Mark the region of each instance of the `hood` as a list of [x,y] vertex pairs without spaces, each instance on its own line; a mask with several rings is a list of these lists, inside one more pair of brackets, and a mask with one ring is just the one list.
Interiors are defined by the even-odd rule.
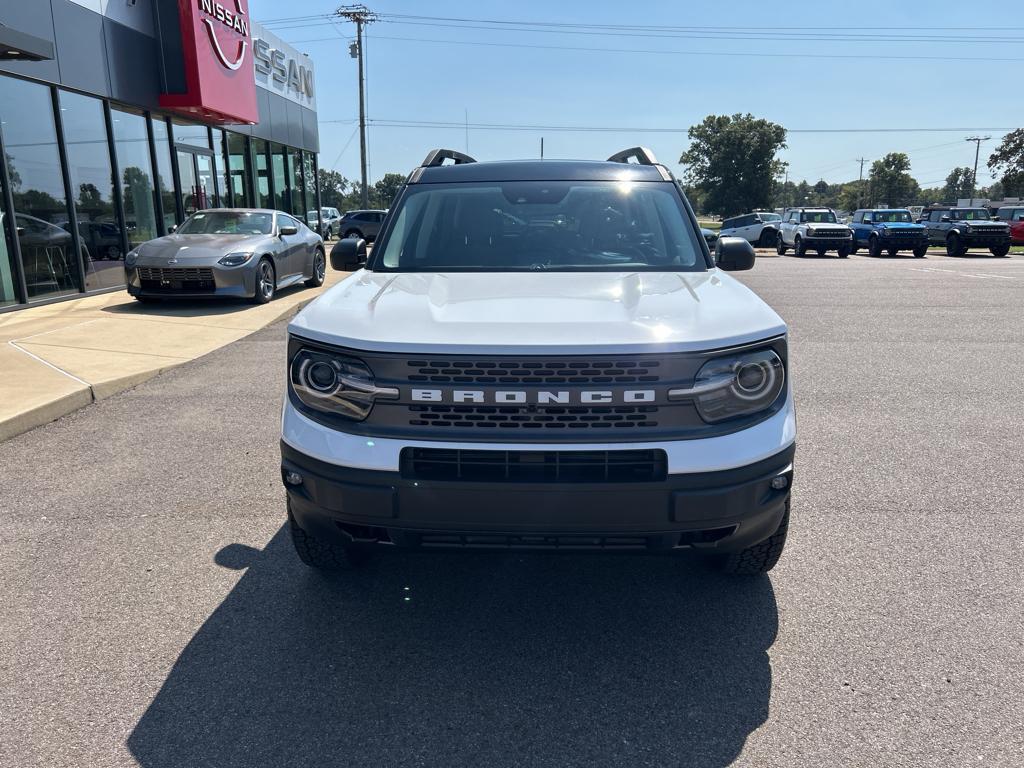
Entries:
[[892,229],[924,230],[925,226],[922,224],[907,222],[879,222],[875,224],[876,227]]
[[183,264],[200,262],[219,259],[228,253],[239,251],[256,250],[270,236],[264,235],[192,234],[173,234],[149,241],[139,246],[137,263],[152,263],[156,261],[164,263],[166,259],[174,258]]
[[955,220],[953,223],[957,225],[968,225],[975,228],[980,227],[1008,228],[1008,226],[1005,222],[990,220]]
[[360,270],[320,296],[294,319],[288,329],[297,335],[331,344],[373,351],[424,351],[458,353],[603,353],[704,350],[751,342],[785,333],[786,326],[779,316],[748,288],[720,270],[693,273],[579,272],[553,273],[377,273]]

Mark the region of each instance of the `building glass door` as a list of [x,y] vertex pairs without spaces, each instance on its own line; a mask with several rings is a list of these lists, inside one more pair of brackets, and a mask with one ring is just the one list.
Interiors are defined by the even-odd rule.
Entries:
[[212,207],[214,203],[214,173],[211,153],[178,147],[177,154],[182,207],[186,218],[197,211]]

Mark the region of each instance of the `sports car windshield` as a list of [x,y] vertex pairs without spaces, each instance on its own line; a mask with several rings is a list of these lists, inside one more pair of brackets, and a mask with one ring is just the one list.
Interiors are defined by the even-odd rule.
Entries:
[[273,215],[269,213],[249,212],[202,212],[194,214],[181,225],[177,232],[179,234],[229,234],[250,235],[271,234],[273,230]]
[[678,193],[671,183],[598,181],[533,181],[411,185],[393,217],[393,225],[369,267],[374,270],[407,272],[430,271],[704,271],[706,266],[697,232],[687,218]]
[[908,211],[879,211],[874,214],[874,221],[881,223],[911,223],[913,219]]

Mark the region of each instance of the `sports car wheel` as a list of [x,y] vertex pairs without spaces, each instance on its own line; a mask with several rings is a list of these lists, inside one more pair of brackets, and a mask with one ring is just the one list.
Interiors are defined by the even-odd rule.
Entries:
[[317,248],[313,257],[312,277],[304,282],[307,287],[318,287],[323,285],[326,269],[326,259],[323,250]]
[[276,277],[273,265],[269,259],[265,258],[259,262],[256,272],[256,284],[253,298],[253,302],[259,304],[263,304],[267,303],[273,299],[276,292]]

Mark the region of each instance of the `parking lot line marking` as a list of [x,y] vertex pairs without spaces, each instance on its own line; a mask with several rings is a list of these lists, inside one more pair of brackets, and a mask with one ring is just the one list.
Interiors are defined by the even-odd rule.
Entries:
[[87,387],[92,387],[89,383],[33,353],[19,346],[14,340],[7,342],[10,346],[50,368]]
[[913,271],[950,274],[962,277],[967,277],[983,279],[999,279],[1014,280],[1015,276],[1003,275],[998,275],[983,273],[975,273],[963,272],[955,270],[923,267],[924,268],[909,268]]

